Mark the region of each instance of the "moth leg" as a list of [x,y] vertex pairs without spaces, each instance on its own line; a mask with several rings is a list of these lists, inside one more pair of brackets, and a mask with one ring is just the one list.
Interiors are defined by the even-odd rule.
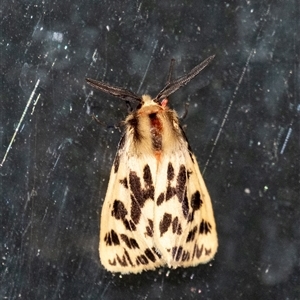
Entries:
[[184,111],[182,115],[182,116],[179,117],[180,121],[181,120],[185,119],[188,114],[189,104],[190,103],[186,102],[184,104]]
[[99,124],[103,126],[107,126],[105,125],[107,124],[99,120],[95,114],[93,112],[92,116],[93,117],[91,118]]
[[132,106],[130,101],[126,101],[127,111],[129,113],[133,112],[134,108]]
[[119,124],[108,125],[104,122],[100,121],[96,115],[94,114],[92,114],[92,119],[98,123],[99,125],[107,127],[105,128],[108,129],[112,128],[118,130],[119,132],[123,131],[121,129],[122,125],[122,122],[117,123]]

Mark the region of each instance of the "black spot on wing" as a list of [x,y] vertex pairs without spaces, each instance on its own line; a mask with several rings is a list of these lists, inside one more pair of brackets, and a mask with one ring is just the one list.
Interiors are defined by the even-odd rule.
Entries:
[[166,232],[167,232],[169,227],[171,224],[172,219],[172,215],[167,213],[166,212],[163,216],[163,217],[159,224],[160,236],[161,236]]
[[144,169],[143,180],[144,178],[145,184],[145,189],[142,189],[141,181],[139,177],[140,176],[137,176],[136,172],[132,171],[129,172],[129,185],[131,193],[131,217],[134,223],[138,225],[140,218],[141,214],[141,210],[148,199],[154,199],[154,185],[149,183],[152,182],[152,178],[149,166],[147,165]]
[[120,245],[120,243],[117,233],[113,230],[111,230],[111,231],[105,234],[104,241],[105,242],[107,246],[118,245]]
[[136,226],[135,225],[132,221],[127,219],[126,217],[128,213],[128,212],[125,206],[122,201],[118,200],[115,200],[113,204],[113,208],[112,209],[111,214],[114,218],[118,220],[122,220],[123,223],[126,229],[132,231],[136,230]]
[[149,165],[147,164],[144,168],[143,173],[143,177],[145,185],[145,189],[143,191],[144,195],[144,199],[146,199],[150,198],[154,200],[154,191],[155,191],[153,183],[151,171]]
[[113,260],[110,260],[109,258],[108,263],[112,266],[116,266],[117,264],[122,267],[127,267],[129,265],[133,267],[134,265],[130,257],[129,253],[125,250],[124,249],[124,254],[120,257],[117,253],[116,256]]
[[158,206],[162,204],[164,200],[164,193],[161,193],[158,197],[156,202]]
[[199,259],[201,257],[203,250],[203,244],[202,244],[200,249],[196,243],[194,246],[194,248],[192,258],[192,260],[195,256]]
[[191,205],[192,211],[188,216],[188,222],[192,222],[194,219],[194,215],[195,211],[199,210],[200,209],[203,202],[200,197],[200,195],[199,191],[197,191],[192,195],[191,200]]
[[205,247],[205,255],[210,255],[211,253],[211,247],[210,249],[206,249]]
[[129,182],[131,193],[132,191],[131,198],[131,217],[134,223],[136,224],[139,222],[141,213],[141,208],[144,204],[146,199],[144,199],[140,179],[136,174],[135,172],[131,171],[129,174]]
[[143,191],[144,195],[144,199],[150,199],[154,200],[154,190],[155,192],[154,186],[150,186],[144,190]]
[[143,204],[145,200],[144,201],[143,194],[140,179],[137,175],[136,172],[130,171],[129,176],[129,181],[130,189],[132,193],[138,202],[139,204]]
[[177,234],[180,235],[182,234],[182,227],[180,223],[179,222],[177,230]]
[[178,217],[175,217],[173,221],[172,222],[172,232],[175,234],[177,230],[178,226]]
[[142,255],[137,256],[136,261],[137,265],[141,265],[139,264],[145,265],[149,264],[149,262],[146,256],[142,254]]
[[125,178],[120,180],[120,182],[127,190],[128,188],[128,182],[126,176]]
[[146,184],[146,185],[150,186],[153,185],[152,177],[150,168],[148,164],[144,167],[143,172],[143,178]]
[[146,226],[146,234],[151,237],[153,237],[153,231],[154,233],[153,228],[153,221],[149,219],[148,220],[148,226]]
[[179,261],[181,257],[183,251],[183,247],[181,246],[178,247],[176,246],[172,248],[172,256],[174,260]]
[[155,247],[152,247],[153,254],[154,252],[159,259],[162,257],[161,255]]
[[130,231],[135,231],[136,229],[136,225],[132,222],[134,221],[130,220],[125,219],[124,218],[123,223],[126,229]]
[[121,257],[118,256],[120,255],[116,255],[117,261],[120,266],[124,267],[128,266],[128,265],[125,255],[124,255]]
[[156,260],[156,259],[152,251],[148,248],[145,250],[145,254],[148,258],[149,259],[153,262],[157,261]]
[[190,252],[186,250],[184,251],[183,251],[181,259],[181,261],[189,261],[190,257]]
[[119,257],[119,255],[116,255],[116,259],[120,266],[124,267],[128,266],[129,263],[132,267],[133,265],[133,264],[130,257],[129,253],[125,250],[124,251],[124,255],[121,256],[123,257]]
[[107,247],[108,246],[112,246],[112,242],[110,233],[109,232],[105,234],[104,241]]
[[140,207],[139,203],[134,196],[134,195],[131,194],[131,217],[132,221],[136,224],[138,224],[140,219],[141,213],[141,205]]
[[186,218],[188,217],[189,209],[189,204],[187,196],[187,192],[185,189],[184,197],[182,203],[182,212],[184,217]]
[[194,241],[197,230],[197,226],[196,226],[190,231],[189,231],[186,241],[187,242],[192,242]]
[[130,257],[129,252],[128,254],[127,250],[124,249],[124,254],[128,261],[131,266],[133,266],[133,264]]
[[175,172],[172,164],[171,161],[168,165],[167,172],[168,185],[167,183],[165,198],[163,193],[161,193],[157,199],[157,205],[161,205],[165,199],[167,201],[171,199],[176,195],[177,196],[180,203],[185,200],[184,198],[184,194],[186,190],[186,185],[187,175],[185,166],[183,165],[180,166],[178,174],[176,178],[176,187],[172,187],[171,185],[171,181],[175,178]]
[[178,198],[179,202],[182,202],[184,198],[184,194],[186,189],[186,182],[187,178],[186,169],[184,165],[181,165],[179,169],[178,176],[177,174],[176,194]]
[[180,223],[178,217],[175,217],[172,222],[172,232],[175,234],[181,235],[182,233],[182,228]]
[[117,233],[113,230],[111,230],[111,234],[112,242],[114,245],[119,245],[120,244],[119,239]]
[[115,200],[113,204],[113,208],[111,214],[114,218],[115,217],[118,221],[119,219],[124,220],[128,212],[127,211],[127,210],[122,202],[118,200]]
[[173,166],[171,162],[169,162],[167,170],[167,179],[168,181],[172,181],[173,180],[175,175]]
[[197,191],[192,195],[191,200],[191,206],[194,211],[199,210],[203,202],[201,199],[199,191]]
[[202,220],[199,227],[199,233],[202,234],[207,234],[211,232],[211,228],[212,228],[211,224],[203,219]]
[[168,184],[166,192],[166,201],[170,200],[172,197],[176,195],[176,189],[169,184]]
[[129,221],[129,222],[131,230],[136,230],[136,227],[132,220]]
[[131,249],[135,249],[135,248],[139,249],[139,246],[136,240],[132,238],[130,238],[126,235],[125,234],[121,234],[120,237],[125,243],[128,248]]
[[116,259],[110,260],[109,258],[108,263],[112,266],[116,266]]

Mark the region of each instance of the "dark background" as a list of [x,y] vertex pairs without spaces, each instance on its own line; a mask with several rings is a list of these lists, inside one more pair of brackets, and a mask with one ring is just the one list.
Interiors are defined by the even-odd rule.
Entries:
[[[241,1],[142,1],[5,1],[1,2],[1,130],[0,156],[2,160],[27,104],[28,108],[9,152],[0,170],[1,265],[0,282],[0,299],[300,299],[299,241],[300,232],[299,161],[299,113],[299,49],[300,13],[298,0],[276,1],[267,0]],[[187,117],[183,120],[190,143],[197,157],[213,202],[219,237],[219,251],[212,262],[192,268],[171,270],[165,269],[134,275],[113,275],[100,265],[98,254],[99,217],[117,144],[121,134],[114,126],[127,116],[126,104],[120,100],[90,89],[85,83],[85,76],[128,88],[137,94],[150,93],[153,97],[164,86],[171,57],[176,59],[176,77],[180,76],[212,54],[216,55],[212,64],[188,85],[171,96],[168,103],[182,115],[185,102],[190,104]],[[101,126],[91,118],[92,111],[105,125]]]

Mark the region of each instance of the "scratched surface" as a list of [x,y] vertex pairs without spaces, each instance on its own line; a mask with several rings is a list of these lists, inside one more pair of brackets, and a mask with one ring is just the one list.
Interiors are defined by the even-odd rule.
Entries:
[[[299,166],[299,116],[300,112],[299,89],[299,4],[297,0],[279,1],[233,1],[221,3],[192,1],[172,1],[152,2],[146,1],[100,2],[99,1],[18,2],[1,1],[1,44],[0,151],[1,237],[0,299],[200,299],[300,299],[299,244],[300,237]],[[211,65],[187,86],[170,97],[169,102],[180,114],[184,114],[184,104],[189,103],[188,115],[183,121],[186,132],[204,175],[213,203],[219,238],[219,251],[211,263],[193,268],[172,270],[162,269],[135,275],[114,275],[104,270],[98,259],[99,215],[120,133],[115,127],[126,117],[127,107],[122,101],[91,90],[85,83],[85,77],[103,80],[113,85],[129,88],[134,92],[156,94],[164,86],[171,57],[176,59],[176,76],[180,76],[212,54],[217,55]],[[96,115],[102,126],[92,119],[92,112]]]

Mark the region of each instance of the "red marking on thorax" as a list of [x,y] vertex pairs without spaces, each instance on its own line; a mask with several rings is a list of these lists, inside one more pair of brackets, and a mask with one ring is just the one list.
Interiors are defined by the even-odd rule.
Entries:
[[161,133],[162,129],[163,129],[162,127],[162,123],[158,117],[156,115],[155,117],[150,119],[151,129],[156,131],[157,133]]
[[152,128],[158,132],[159,133],[161,133],[163,128],[162,123],[158,117],[157,118],[157,114],[159,114],[159,111],[165,110],[166,106],[167,108],[168,99],[166,98],[164,99],[163,99],[161,103],[161,108],[163,108],[156,112],[156,114],[154,118],[151,118],[151,122],[150,123]]

